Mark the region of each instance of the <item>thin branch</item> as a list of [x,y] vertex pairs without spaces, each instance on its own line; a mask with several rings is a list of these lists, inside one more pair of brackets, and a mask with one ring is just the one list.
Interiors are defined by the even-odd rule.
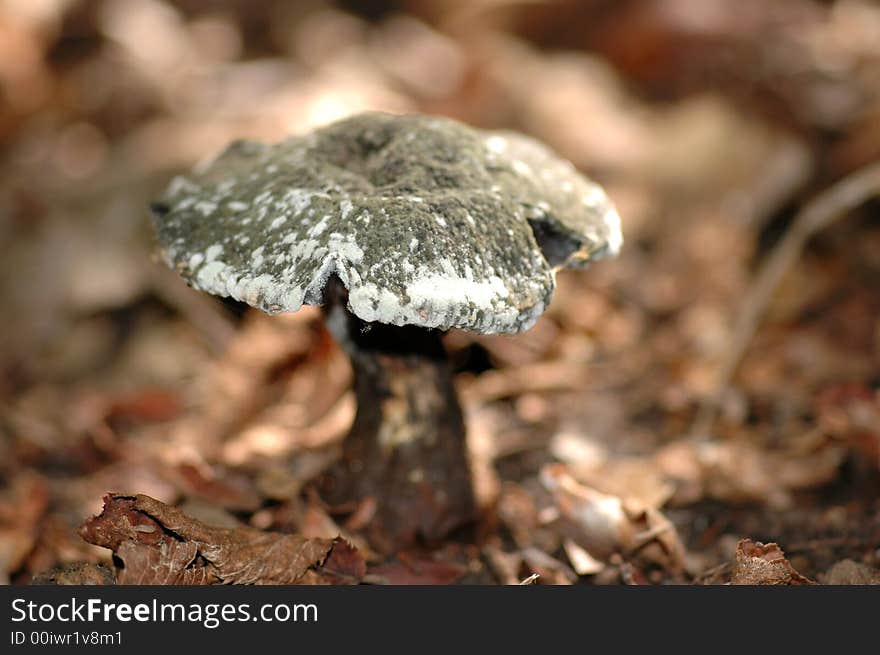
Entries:
[[790,228],[767,259],[754,280],[741,308],[733,331],[731,344],[719,369],[713,393],[702,403],[691,429],[691,434],[699,437],[706,436],[713,427],[720,402],[728,388],[766,312],[768,305],[785,274],[796,263],[809,239],[834,221],[880,193],[880,162],[876,162],[845,177],[812,199],[796,216]]

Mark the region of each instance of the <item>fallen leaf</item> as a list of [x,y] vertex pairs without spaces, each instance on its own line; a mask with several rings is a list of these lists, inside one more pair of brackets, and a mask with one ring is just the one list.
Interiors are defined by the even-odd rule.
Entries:
[[248,477],[220,466],[198,465],[183,463],[172,470],[170,475],[184,493],[190,496],[207,500],[228,510],[254,511],[260,506],[261,500]]
[[129,496],[107,494],[102,514],[86,521],[81,528],[81,536],[90,543],[111,549],[122,564],[116,568],[118,584],[332,584],[358,582],[366,572],[363,559],[342,539],[307,538],[303,536],[264,532],[250,528],[222,528],[209,526],[189,517],[182,512],[145,495]]
[[730,584],[737,585],[811,585],[815,583],[795,570],[786,558],[781,548],[775,543],[764,544],[747,539],[738,541]]
[[457,581],[467,572],[467,568],[460,562],[434,558],[420,554],[403,552],[398,554],[396,560],[370,568],[370,579],[377,584],[401,585],[450,585]]
[[657,509],[634,501],[606,494],[578,482],[563,464],[549,464],[541,470],[541,482],[553,496],[567,527],[571,528],[573,541],[595,559],[605,561],[615,553],[631,558],[658,565],[670,571],[682,570],[684,562],[684,548],[672,523]]
[[570,585],[577,581],[577,574],[567,565],[541,550],[530,547],[520,551],[523,560],[532,572],[538,576],[536,580],[543,584],[558,585]]

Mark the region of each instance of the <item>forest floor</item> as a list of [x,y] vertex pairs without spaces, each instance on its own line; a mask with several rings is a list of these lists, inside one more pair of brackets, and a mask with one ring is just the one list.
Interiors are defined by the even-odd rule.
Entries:
[[[819,195],[880,162],[880,8],[868,1],[752,0],[733,13],[674,11],[682,2],[555,3],[463,4],[439,16],[434,3],[413,0],[369,21],[323,3],[231,2],[220,12],[189,1],[127,0],[116,3],[9,3],[0,8],[0,154],[0,297],[5,317],[0,352],[0,581],[213,582],[575,584],[880,583],[880,183],[824,206]],[[521,129],[550,145],[605,187],[622,215],[626,243],[619,258],[560,274],[552,305],[531,331],[501,338],[451,330],[445,337],[465,415],[480,520],[441,541],[385,556],[364,538],[371,506],[340,516],[308,482],[334,462],[355,410],[349,362],[327,332],[318,307],[272,317],[191,290],[157,261],[147,210],[171,177],[240,136],[271,141],[363,109],[444,114],[480,127]],[[790,237],[810,212],[822,214],[819,229]],[[778,279],[762,274],[769,262],[780,263]]]

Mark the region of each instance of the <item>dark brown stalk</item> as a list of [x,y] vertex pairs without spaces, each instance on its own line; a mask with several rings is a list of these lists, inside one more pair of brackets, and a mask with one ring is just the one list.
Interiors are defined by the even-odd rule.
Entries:
[[370,526],[371,541],[380,549],[391,550],[409,545],[420,539],[434,542],[475,517],[475,507],[466,448],[464,420],[453,384],[451,368],[439,332],[413,326],[396,326],[362,322],[345,308],[345,290],[336,279],[329,282],[325,310],[331,332],[351,358],[357,402],[356,418],[344,442],[341,460],[321,484],[327,499],[334,503],[358,501],[371,497],[377,502],[376,514]]

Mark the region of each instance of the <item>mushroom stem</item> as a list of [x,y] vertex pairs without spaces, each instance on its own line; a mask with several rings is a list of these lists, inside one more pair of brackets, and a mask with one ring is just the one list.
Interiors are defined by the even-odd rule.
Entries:
[[344,442],[341,461],[324,480],[322,486],[328,500],[334,503],[359,501],[371,496],[378,504],[370,529],[371,541],[380,549],[391,550],[409,545],[421,538],[429,542],[439,539],[475,517],[475,505],[466,449],[464,420],[453,384],[451,368],[438,331],[412,326],[401,327],[361,321],[346,309],[345,290],[337,279],[328,284],[325,311],[330,331],[349,356],[353,365],[357,410],[352,427]]

